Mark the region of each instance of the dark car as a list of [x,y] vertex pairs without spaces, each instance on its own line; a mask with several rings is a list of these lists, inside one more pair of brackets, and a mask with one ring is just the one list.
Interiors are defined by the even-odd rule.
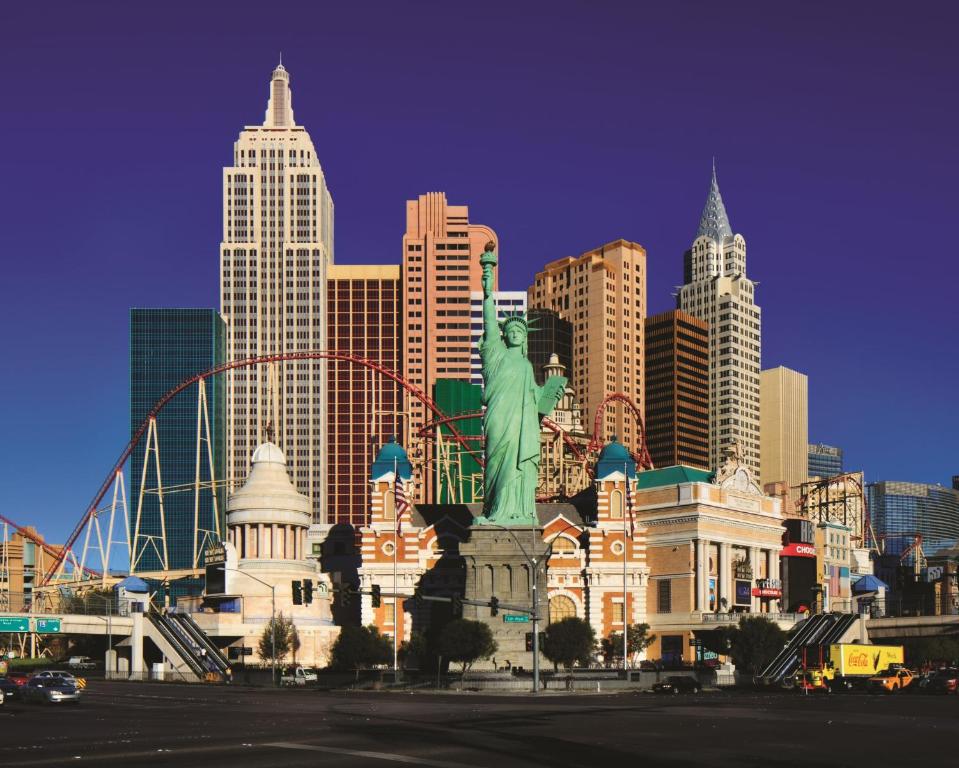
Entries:
[[50,678],[33,677],[21,690],[24,696],[24,700],[28,702],[51,703],[79,703],[80,697],[80,691],[76,686],[62,679],[50,677]]
[[665,679],[654,684],[652,689],[654,693],[674,694],[687,693],[699,693],[701,689],[700,684],[697,679],[687,676],[670,676]]
[[19,687],[24,686],[28,681],[31,675],[24,673],[8,672],[5,678]]
[[944,668],[936,671],[924,688],[924,692],[942,694],[959,694],[959,669],[955,668]]
[[0,677],[0,702],[15,700],[22,698],[20,691],[20,686],[13,681],[6,677]]

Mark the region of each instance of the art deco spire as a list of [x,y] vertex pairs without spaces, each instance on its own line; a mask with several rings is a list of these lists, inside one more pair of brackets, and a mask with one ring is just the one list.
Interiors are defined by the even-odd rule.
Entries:
[[724,237],[732,236],[732,231],[719,189],[716,173],[715,160],[713,161],[711,181],[707,199],[701,218],[696,237],[707,236],[717,241],[722,241]]
[[272,73],[271,88],[264,124],[268,127],[290,127],[295,125],[293,114],[290,85],[290,76],[281,61]]

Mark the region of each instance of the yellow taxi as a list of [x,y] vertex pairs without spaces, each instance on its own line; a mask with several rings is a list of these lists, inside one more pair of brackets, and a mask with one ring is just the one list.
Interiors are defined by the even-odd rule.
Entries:
[[909,670],[904,668],[892,667],[881,672],[877,675],[869,678],[868,684],[870,690],[875,692],[898,693],[911,684],[915,678],[914,674]]

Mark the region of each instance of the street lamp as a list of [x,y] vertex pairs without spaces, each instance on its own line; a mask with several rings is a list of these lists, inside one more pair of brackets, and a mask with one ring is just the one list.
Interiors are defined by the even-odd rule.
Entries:
[[231,568],[227,568],[223,565],[217,565],[217,569],[227,572],[234,572],[245,576],[271,589],[271,661],[273,684],[275,688],[277,686],[276,667],[276,630],[275,597],[275,585],[266,582],[242,570]]

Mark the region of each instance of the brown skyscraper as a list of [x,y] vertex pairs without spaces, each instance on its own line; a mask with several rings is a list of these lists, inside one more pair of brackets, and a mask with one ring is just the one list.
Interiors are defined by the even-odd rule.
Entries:
[[[528,293],[528,308],[550,309],[572,324],[572,340],[570,381],[579,402],[583,405],[588,429],[592,430],[593,414],[606,396],[615,393],[626,394],[643,412],[643,324],[646,308],[646,253],[641,245],[620,239],[575,257],[566,257],[550,263],[537,275]],[[606,411],[601,438],[605,441],[615,434],[630,448],[638,448],[638,434],[631,418],[624,415],[623,407],[611,406]]]
[[[403,242],[403,263],[402,278],[404,293],[402,304],[403,351],[402,374],[413,384],[432,398],[434,384],[438,378],[469,380],[471,344],[470,327],[470,292],[481,290],[481,270],[479,259],[488,241],[498,242],[495,232],[489,227],[470,223],[468,207],[448,205],[444,193],[434,192],[407,202],[407,222]],[[416,437],[419,428],[434,418],[417,399],[407,395],[408,422],[403,440],[418,473],[415,488],[416,501],[432,500],[431,466],[424,466],[424,443]]]
[[654,466],[661,467],[681,464],[708,469],[709,423],[708,409],[709,395],[709,369],[708,324],[678,309],[646,318],[645,330],[645,406],[648,447]]
[[[366,524],[370,507],[369,469],[379,447],[401,429],[402,390],[399,386],[376,372],[351,363],[333,360],[329,362],[328,454],[329,458],[328,524],[347,523],[358,527]],[[328,265],[328,341],[331,350],[374,361],[393,371],[399,370],[401,362],[398,327],[400,309],[399,267],[394,265],[374,266]]]

